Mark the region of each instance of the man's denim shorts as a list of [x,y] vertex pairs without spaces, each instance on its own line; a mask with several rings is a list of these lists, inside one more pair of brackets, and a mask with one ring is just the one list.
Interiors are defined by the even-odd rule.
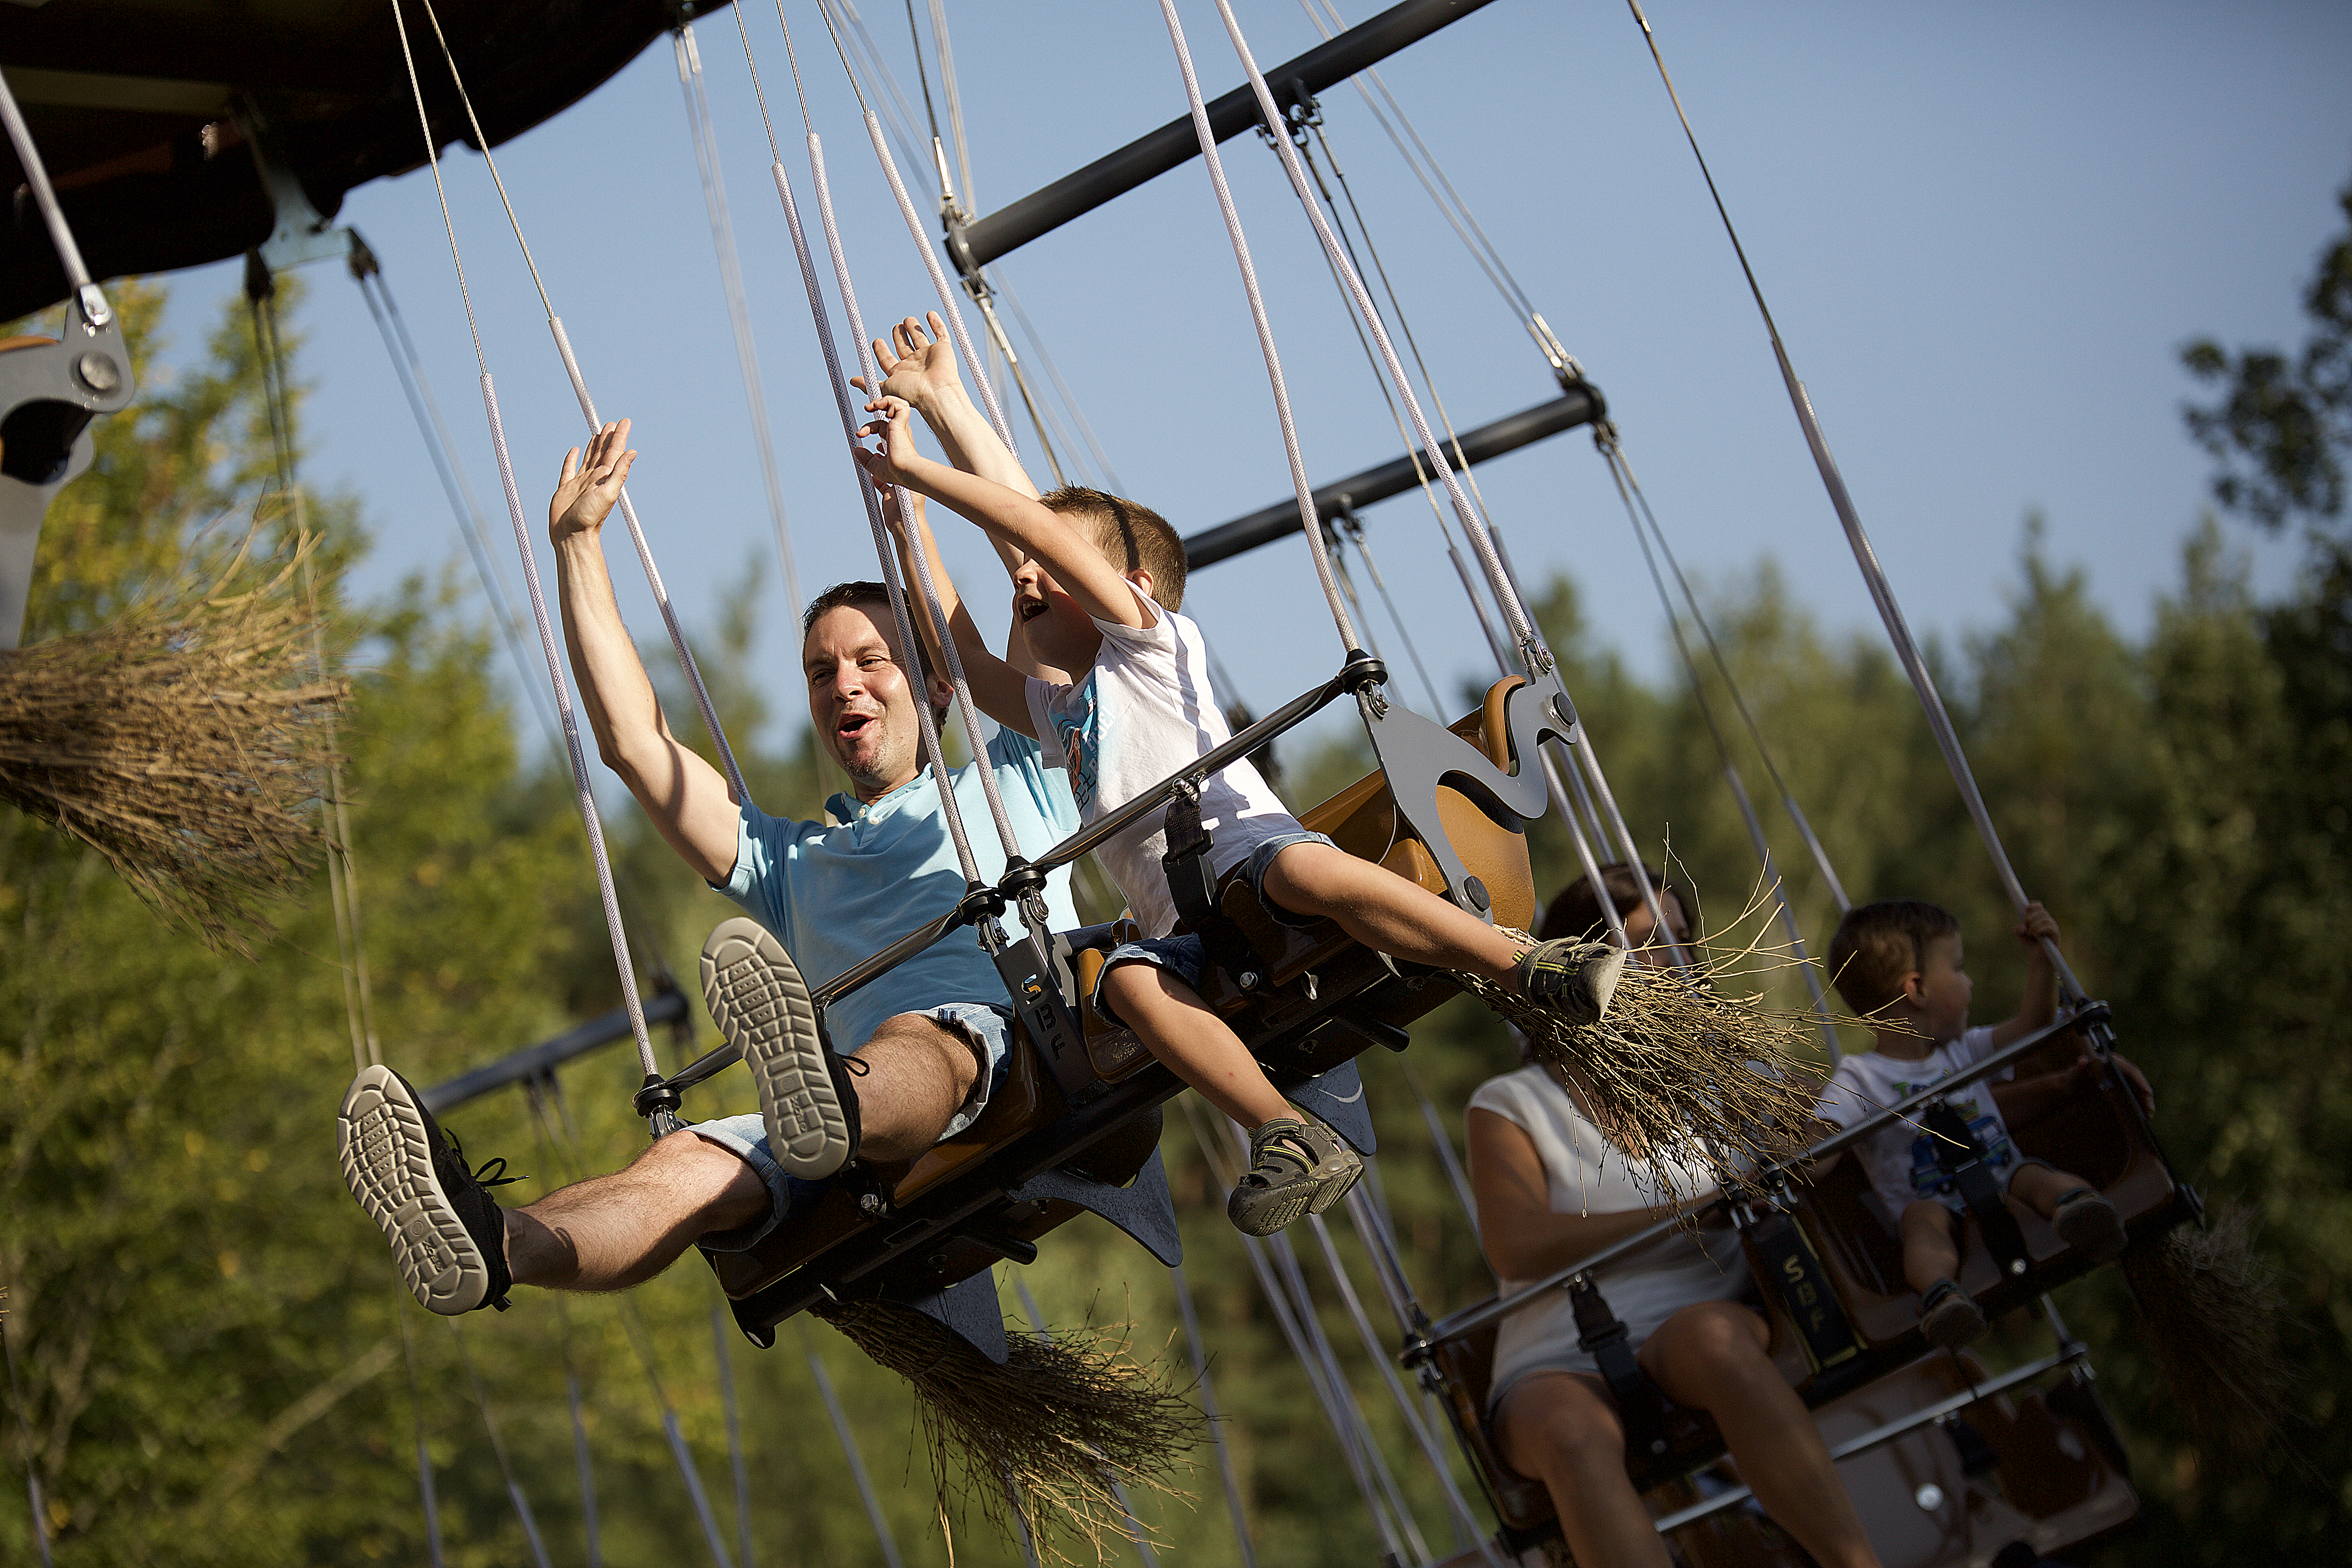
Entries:
[[[1167,971],[1198,992],[1208,963],[1204,942],[1197,934],[1184,934],[1123,943],[1110,951],[1100,972],[1091,1001],[1099,1017],[1115,1025],[1122,1023],[1106,1001],[1103,983],[1116,965],[1140,962]],[[1304,830],[1271,837],[1255,847],[1243,867],[1243,874],[1270,919],[1280,924],[1301,927],[1312,924],[1320,917],[1301,916],[1285,910],[1265,896],[1264,879],[1275,858],[1286,849],[1303,843],[1317,843],[1339,847],[1327,835]]]
[[[754,1112],[689,1124],[692,1132],[740,1157],[760,1175],[772,1200],[770,1212],[762,1220],[738,1229],[700,1237],[699,1247],[722,1253],[749,1250],[768,1236],[795,1205],[810,1203],[829,1184],[792,1177],[776,1162],[769,1150],[762,1116]],[[942,1141],[963,1131],[980,1117],[1004,1075],[1009,1056],[1013,1016],[1007,1006],[960,1002],[901,1016],[928,1016],[960,1035],[991,1063],[940,1135]]]

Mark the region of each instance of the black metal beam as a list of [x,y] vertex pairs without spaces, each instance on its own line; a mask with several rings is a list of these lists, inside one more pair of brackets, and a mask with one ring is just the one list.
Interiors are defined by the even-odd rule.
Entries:
[[[558,1037],[512,1053],[483,1067],[423,1090],[420,1097],[425,1108],[437,1115],[496,1089],[548,1075],[563,1063],[604,1046],[631,1037],[633,1029],[625,1009],[615,1009]],[[667,987],[645,999],[644,1013],[647,1026],[684,1022],[689,1016],[686,994]]]
[[[1580,382],[1564,395],[1461,434],[1462,455],[1472,466],[1568,429],[1595,422],[1606,416],[1606,404],[1597,388]],[[1195,570],[1244,552],[1303,528],[1296,496],[1184,540],[1188,566]],[[1418,487],[1412,458],[1402,457],[1314,490],[1317,512],[1328,518],[1343,495],[1350,506],[1360,508]],[[1425,451],[1420,455],[1424,471],[1434,472]]]
[[[1010,205],[950,232],[947,245],[950,258],[967,276],[1021,246],[1197,156],[1200,144],[1189,113]],[[1317,94],[1489,3],[1486,0],[1406,0],[1264,74],[1278,102],[1286,111],[1300,95]],[[1213,134],[1220,143],[1261,122],[1253,89],[1246,83],[1206,104]]]

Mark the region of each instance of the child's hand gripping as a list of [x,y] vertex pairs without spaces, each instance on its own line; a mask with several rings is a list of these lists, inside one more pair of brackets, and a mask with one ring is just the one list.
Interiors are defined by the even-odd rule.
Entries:
[[637,453],[626,447],[631,422],[625,418],[603,426],[589,441],[583,459],[581,448],[572,448],[564,458],[558,486],[550,501],[549,521],[551,541],[560,545],[569,537],[597,532],[618,500]]
[[2015,931],[2018,941],[2036,949],[2044,939],[2055,944],[2060,939],[2060,930],[2053,918],[2040,902],[2027,904]]
[[887,495],[893,486],[919,489],[919,469],[929,466],[916,446],[911,428],[911,406],[904,398],[886,395],[866,404],[866,411],[881,416],[859,428],[858,437],[879,438],[879,448],[854,447],[855,458],[875,486]]

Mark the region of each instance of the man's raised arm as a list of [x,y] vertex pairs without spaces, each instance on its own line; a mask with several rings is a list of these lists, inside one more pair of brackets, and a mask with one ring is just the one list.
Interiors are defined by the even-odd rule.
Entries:
[[599,429],[584,452],[569,451],[550,507],[550,531],[557,560],[562,620],[581,708],[589,719],[602,760],[623,780],[668,844],[707,881],[724,884],[732,874],[737,855],[739,807],[723,775],[672,735],[619,612],[601,546],[601,529],[619,496],[636,453],[626,448],[629,420]]

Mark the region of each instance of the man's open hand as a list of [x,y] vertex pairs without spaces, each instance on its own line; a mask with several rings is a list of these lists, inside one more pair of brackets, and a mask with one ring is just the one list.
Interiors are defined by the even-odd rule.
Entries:
[[551,540],[559,545],[571,536],[593,533],[599,530],[618,500],[637,452],[625,447],[631,422],[625,418],[600,428],[587,445],[584,458],[581,448],[573,448],[565,454],[558,486],[550,502],[549,521]]

